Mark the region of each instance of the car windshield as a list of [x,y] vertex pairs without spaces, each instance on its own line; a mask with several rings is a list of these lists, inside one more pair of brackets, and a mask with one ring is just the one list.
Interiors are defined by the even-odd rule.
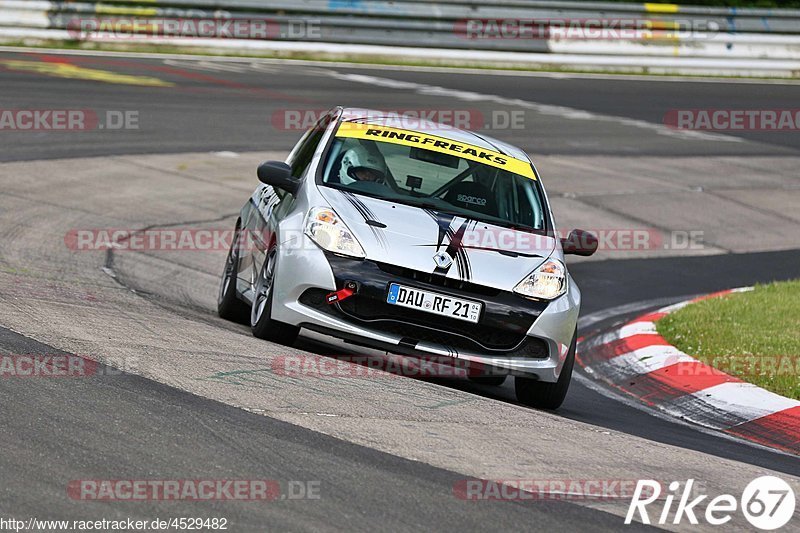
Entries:
[[[323,169],[322,181],[325,185],[391,201],[440,211],[499,225],[531,230],[545,230],[544,203],[532,169],[529,163],[513,159],[498,152],[486,151],[462,143],[456,146],[466,154],[478,153],[483,159],[496,154],[496,161],[485,164],[456,153],[448,153],[440,148],[436,151],[413,145],[418,143],[399,144],[395,138],[388,142],[352,137],[343,137],[340,132],[334,140]],[[500,168],[498,164],[513,161],[515,170],[528,176]],[[416,137],[428,140],[424,135]]]

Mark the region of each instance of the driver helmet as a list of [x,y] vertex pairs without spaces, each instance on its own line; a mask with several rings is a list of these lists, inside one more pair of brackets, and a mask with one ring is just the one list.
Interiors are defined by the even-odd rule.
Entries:
[[357,146],[347,150],[343,156],[340,171],[340,179],[347,177],[351,180],[362,181],[369,181],[381,183],[385,181],[388,171],[387,166],[382,158],[378,155],[370,153],[367,149],[362,146]]

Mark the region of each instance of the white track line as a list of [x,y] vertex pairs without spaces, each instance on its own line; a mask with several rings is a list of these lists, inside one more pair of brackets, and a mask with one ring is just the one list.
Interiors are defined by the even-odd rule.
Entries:
[[720,134],[670,128],[665,125],[622,117],[596,113],[570,107],[553,105],[483,93],[453,89],[437,86],[360,74],[341,73],[334,71],[325,72],[336,79],[378,87],[412,91],[425,96],[437,96],[469,102],[482,101],[512,107],[530,109],[538,113],[570,120],[582,120],[594,122],[604,122],[651,131],[657,134],[687,140],[696,140],[718,142],[744,142],[741,138]]

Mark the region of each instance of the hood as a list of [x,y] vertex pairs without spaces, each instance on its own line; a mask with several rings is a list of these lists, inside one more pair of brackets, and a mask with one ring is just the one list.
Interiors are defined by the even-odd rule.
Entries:
[[[554,238],[508,228],[428,209],[396,203],[327,187],[320,187],[320,192],[351,230],[364,248],[367,259],[424,272],[438,272],[448,277],[502,290],[509,291],[538,266],[553,252],[556,243]],[[439,263],[433,258],[439,253]],[[442,251],[450,257],[441,257]]]

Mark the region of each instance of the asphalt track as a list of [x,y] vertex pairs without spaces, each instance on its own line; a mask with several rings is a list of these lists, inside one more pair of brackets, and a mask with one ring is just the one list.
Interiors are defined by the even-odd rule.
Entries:
[[[529,522],[541,527],[577,529],[590,522],[601,530],[614,530],[620,521],[617,517],[564,502],[541,502],[536,507],[519,502],[490,502],[486,505],[471,505],[452,496],[453,486],[463,476],[345,442],[286,423],[200,398],[146,379],[101,367],[93,379],[7,383],[3,388],[3,494],[0,505],[7,516],[78,520],[134,518],[148,521],[158,516],[227,517],[232,531],[285,530],[343,531],[348,530],[417,531],[421,530],[464,531],[481,523],[504,529],[516,529]],[[101,502],[76,502],[65,497],[64,485],[54,487],[53,480],[71,480],[79,470],[92,479],[136,479],[142,477],[142,464],[159,479],[208,479],[212,472],[225,479],[313,480],[319,483],[319,500],[278,501],[261,504],[246,502],[150,502],[147,506]],[[0,328],[0,346],[11,353],[60,353],[54,349]],[[11,397],[16,406],[27,406],[22,417],[8,404]]]
[[[137,153],[171,153],[210,150],[283,150],[292,145],[299,133],[273,127],[273,119],[286,110],[323,110],[347,101],[366,108],[483,110],[488,123],[492,111],[510,111],[515,107],[464,101],[449,95],[420,97],[412,92],[350,82],[330,76],[331,69],[342,74],[369,74],[400,81],[455,88],[614,116],[659,125],[671,109],[748,109],[757,101],[770,109],[792,109],[796,104],[797,84],[771,84],[610,80],[588,78],[479,76],[432,72],[377,71],[361,68],[302,66],[292,68],[262,63],[259,68],[198,66],[196,62],[177,59],[166,62],[119,57],[59,56],[42,52],[22,59],[52,65],[65,60],[82,68],[114,71],[162,80],[175,85],[163,87],[140,87],[119,83],[97,84],[89,89],[85,80],[56,77],[42,78],[40,73],[0,64],[3,74],[2,101],[19,108],[118,110],[136,110],[139,115],[139,131],[88,131],[77,137],[49,131],[20,140],[18,133],[0,133],[4,148],[0,161]],[[526,109],[525,130],[492,130],[493,136],[513,141],[533,155],[561,154],[718,155],[786,155],[800,149],[800,131],[737,133],[751,143],[696,143],[692,138],[664,140],[663,136],[639,136],[637,128],[609,127],[608,123],[567,120],[560,116],[538,116]],[[21,60],[22,56],[3,53],[0,58]]]
[[[622,526],[617,513],[564,502],[527,504],[510,502],[475,504],[454,499],[451,486],[465,475],[345,441],[267,416],[253,414],[133,374],[111,375],[88,380],[0,381],[4,397],[0,507],[6,515],[86,518],[140,515],[145,518],[187,511],[206,516],[228,516],[240,531],[258,530],[265,524],[282,529],[458,530],[580,527],[588,523],[609,531]],[[442,103],[449,95],[428,89],[439,86],[537,102],[541,107],[525,111],[536,127],[491,133],[515,142],[533,154],[565,156],[750,156],[768,158],[797,157],[800,146],[798,133],[743,133],[744,142],[705,141],[648,130],[647,123],[658,127],[670,108],[792,107],[799,93],[795,85],[617,80],[577,78],[471,76],[337,67],[332,77],[328,67],[267,64],[259,69],[200,66],[189,62],[100,57],[70,58],[70,62],[84,67],[165,80],[172,86],[154,87],[66,78],[39,71],[4,67],[3,60],[59,63],[59,55],[0,54],[0,108],[137,110],[139,130],[106,132],[0,132],[1,161],[25,161],[96,156],[109,157],[107,165],[116,165],[115,155],[183,152],[288,150],[299,133],[274,127],[274,117],[293,109],[321,109],[348,102],[367,107],[479,109],[486,113],[515,107],[507,102],[466,104],[464,98]],[[759,282],[799,277],[800,250],[769,252],[577,262],[570,269],[584,291],[584,315],[648,300],[667,300]],[[320,501],[277,502],[266,506],[228,502],[180,507],[164,502],[119,505],[72,502],[64,494],[65,481],[81,478],[116,479],[137,477],[155,478],[235,477],[320,480],[324,489]],[[792,475],[800,474],[799,460],[666,421],[575,383],[558,417],[748,465]],[[123,284],[143,292],[166,311],[195,322],[198,328],[217,327],[208,308],[188,307],[168,289],[157,294],[122,263]],[[0,353],[52,353],[60,350],[3,327],[0,331]],[[461,383],[437,384],[511,403],[510,384],[497,390]],[[599,117],[619,117],[621,121],[570,121],[544,105],[587,111]],[[377,89],[366,80],[347,80],[352,75],[394,80],[411,85]],[[47,202],[59,203],[58,175],[48,177]],[[10,245],[2,257],[4,266],[15,265]],[[305,341],[298,346],[325,353],[325,348]],[[586,442],[585,461],[592,461],[592,443]],[[13,228],[5,227],[2,234],[12,242]],[[592,327],[624,318],[624,313]]]

